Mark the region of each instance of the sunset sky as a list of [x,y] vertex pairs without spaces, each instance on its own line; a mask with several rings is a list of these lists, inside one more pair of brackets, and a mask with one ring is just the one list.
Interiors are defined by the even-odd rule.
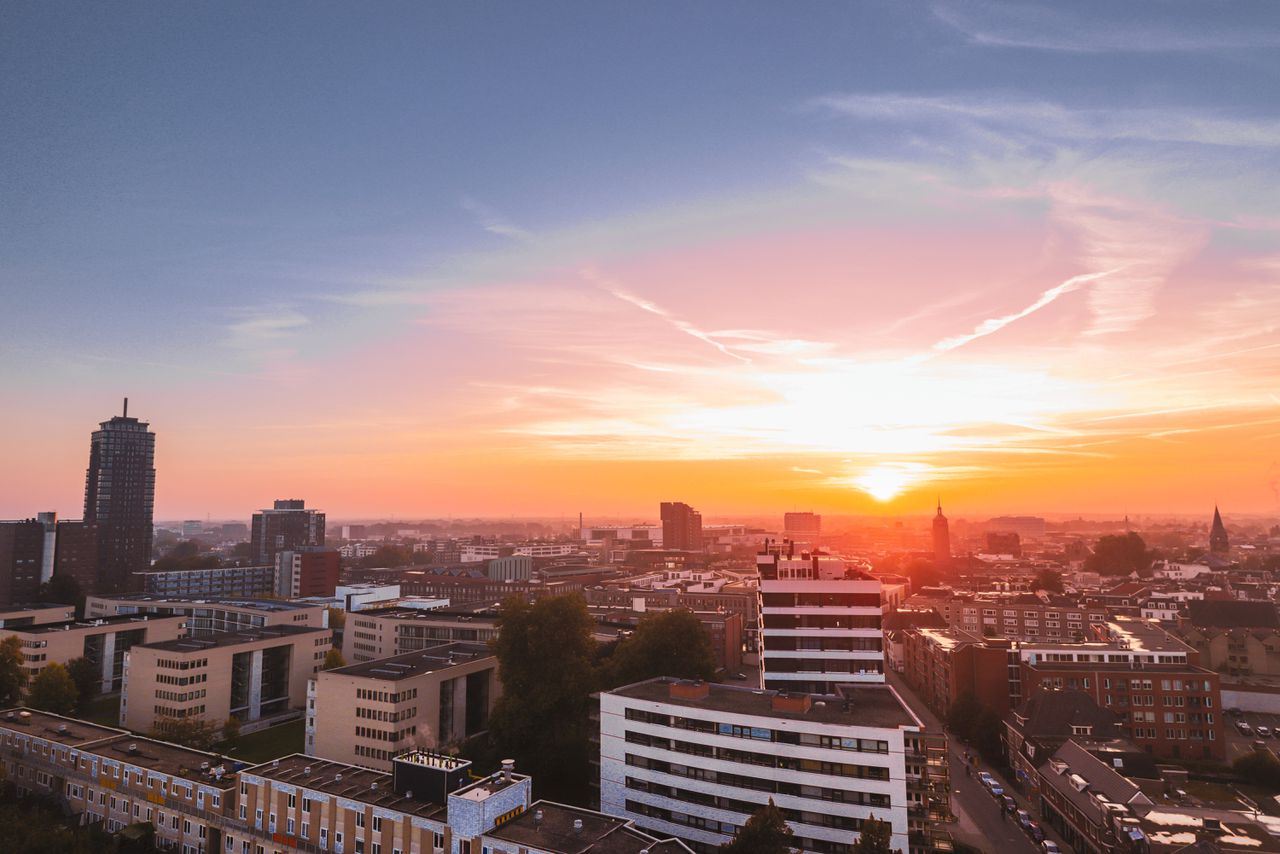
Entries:
[[928,513],[937,494],[955,515],[1010,512],[1280,513],[1280,5],[1257,3],[582,2],[8,4],[0,15],[0,518],[80,514],[90,433],[124,398],[157,433],[156,517],[244,518],[276,497],[301,497],[335,517],[577,514],[654,518],[659,500],[685,500],[712,516],[809,508],[830,513]]

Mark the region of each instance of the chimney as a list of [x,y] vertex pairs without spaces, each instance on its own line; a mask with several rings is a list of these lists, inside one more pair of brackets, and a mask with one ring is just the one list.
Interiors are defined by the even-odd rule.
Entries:
[[701,680],[692,681],[684,680],[669,682],[669,697],[693,700],[706,699],[709,695],[709,684]]

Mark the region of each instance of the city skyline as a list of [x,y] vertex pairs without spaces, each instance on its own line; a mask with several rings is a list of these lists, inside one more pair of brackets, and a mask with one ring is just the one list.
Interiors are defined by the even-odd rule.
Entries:
[[1280,240],[1277,24],[1267,4],[1234,3],[1228,16],[1196,4],[1168,3],[1159,22],[1138,22],[1105,3],[1074,6],[939,3],[817,8],[804,17],[770,4],[706,4],[657,16],[635,9],[551,3],[550,12],[407,7],[380,20],[337,8],[299,21],[285,10],[239,5],[232,21],[212,7],[63,12],[43,4],[19,8],[0,40],[0,102],[7,116],[0,284],[12,322],[0,345],[0,382],[23,407],[0,446],[0,517],[76,513],[83,481],[83,436],[127,395],[157,433],[155,517],[243,518],[281,496],[300,495],[335,518],[467,515],[654,515],[656,503],[676,497],[712,516],[793,509],[868,515],[929,514],[937,494],[962,513],[1204,513],[1216,502],[1227,516],[1280,513]]

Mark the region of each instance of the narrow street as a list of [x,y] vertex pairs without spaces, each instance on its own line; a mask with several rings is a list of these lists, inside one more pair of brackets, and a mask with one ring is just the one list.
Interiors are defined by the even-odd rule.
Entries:
[[[986,770],[998,778],[1007,793],[1040,824],[1048,839],[1056,841],[1065,854],[1071,851],[1055,833],[1040,820],[1039,812],[994,769],[980,762],[969,775],[965,774],[964,746],[949,738],[950,776],[952,795],[951,807],[958,821],[945,826],[957,842],[965,843],[990,854],[1036,854],[1042,849],[1018,827],[1015,817],[1004,814],[999,803],[988,792],[977,777],[978,770]],[[915,695],[898,674],[889,672],[886,679],[930,730],[944,731],[940,721]]]

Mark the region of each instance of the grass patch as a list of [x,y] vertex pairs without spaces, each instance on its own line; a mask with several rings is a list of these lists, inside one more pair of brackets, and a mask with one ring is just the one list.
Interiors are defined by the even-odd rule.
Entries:
[[83,712],[77,713],[77,717],[103,726],[116,727],[120,726],[119,716],[121,699],[119,694],[105,696],[100,696],[91,701]]
[[301,717],[290,722],[241,736],[235,748],[225,751],[224,755],[232,759],[251,764],[259,764],[294,753],[302,753],[305,742],[305,719]]

